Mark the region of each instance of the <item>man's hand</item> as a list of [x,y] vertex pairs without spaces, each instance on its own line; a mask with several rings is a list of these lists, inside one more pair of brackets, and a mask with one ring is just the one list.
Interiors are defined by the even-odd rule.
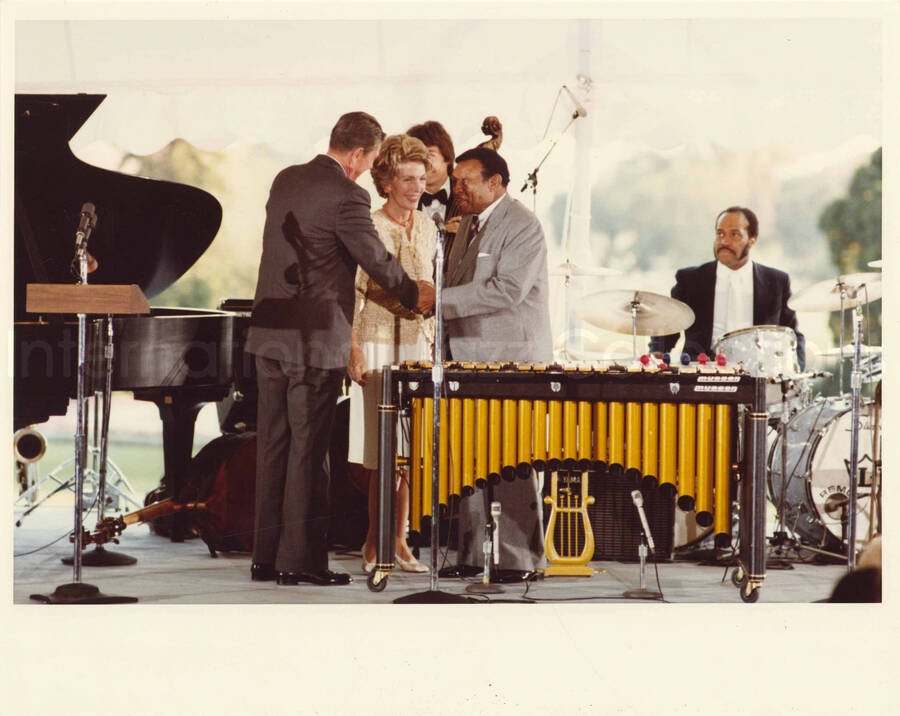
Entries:
[[418,301],[415,308],[415,312],[421,314],[427,314],[434,308],[435,300],[435,288],[433,284],[423,280],[417,281],[418,289]]
[[445,233],[452,234],[456,234],[462,216],[458,215],[448,219],[445,223],[444,229]]
[[99,263],[96,258],[92,256],[89,252],[85,251],[87,262],[87,272],[91,273],[99,267]]
[[366,362],[362,351],[359,346],[354,344],[351,348],[348,370],[349,377],[363,387],[365,383]]

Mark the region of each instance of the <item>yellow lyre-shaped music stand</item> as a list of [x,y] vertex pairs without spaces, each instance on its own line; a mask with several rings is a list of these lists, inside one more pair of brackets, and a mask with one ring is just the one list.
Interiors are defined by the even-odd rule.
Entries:
[[[544,572],[545,576],[591,576],[596,570],[588,566],[594,552],[594,537],[586,508],[596,500],[588,494],[588,471],[581,472],[580,479],[568,472],[563,479],[566,486],[560,488],[559,472],[554,470],[551,474],[551,495],[544,497],[544,502],[551,505],[551,512],[545,534],[545,550],[549,564]],[[578,551],[579,537],[583,535],[583,547]],[[578,483],[581,487],[573,489],[573,483]],[[557,525],[560,531],[557,537]]]

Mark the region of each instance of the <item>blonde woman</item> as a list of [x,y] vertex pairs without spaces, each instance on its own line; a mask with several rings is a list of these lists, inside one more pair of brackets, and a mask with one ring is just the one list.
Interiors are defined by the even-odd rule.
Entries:
[[[383,365],[408,360],[422,360],[430,357],[434,331],[433,318],[426,319],[402,306],[360,269],[356,281],[356,304],[348,373],[361,389],[351,391],[350,457],[361,456],[369,484],[369,528],[362,552],[363,571],[370,572],[376,559],[375,528],[377,509],[376,491],[378,438],[377,429],[377,407],[381,387],[381,369]],[[385,139],[371,169],[372,178],[379,195],[386,200],[383,206],[373,212],[372,218],[379,235],[387,250],[396,257],[412,279],[432,280],[435,226],[427,216],[416,208],[425,188],[428,151],[421,141],[407,135],[394,135]],[[397,489],[396,562],[403,571],[424,572],[428,569],[412,555],[405,536],[409,504],[408,474],[400,472]]]

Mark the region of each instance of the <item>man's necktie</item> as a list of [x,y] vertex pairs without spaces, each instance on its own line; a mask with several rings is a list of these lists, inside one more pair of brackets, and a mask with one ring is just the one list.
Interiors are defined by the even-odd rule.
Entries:
[[467,245],[471,243],[471,242],[477,234],[480,228],[480,224],[479,219],[477,215],[473,215],[471,222],[470,227],[469,233],[467,239]]

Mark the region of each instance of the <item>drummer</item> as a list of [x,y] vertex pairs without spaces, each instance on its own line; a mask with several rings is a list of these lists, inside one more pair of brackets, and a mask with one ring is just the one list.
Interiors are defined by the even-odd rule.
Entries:
[[[715,221],[714,260],[699,266],[679,269],[676,273],[676,284],[671,290],[671,296],[684,302],[694,311],[696,321],[685,331],[684,350],[694,361],[701,352],[713,356],[713,347],[722,336],[730,332],[756,325],[772,325],[789,327],[796,333],[798,362],[801,372],[805,365],[805,343],[803,335],[798,331],[796,313],[786,305],[791,295],[790,280],[787,273],[750,260],[750,253],[758,238],[758,219],[753,211],[744,207],[732,206],[719,213]],[[672,350],[680,334],[651,337],[650,351],[658,356]]]

